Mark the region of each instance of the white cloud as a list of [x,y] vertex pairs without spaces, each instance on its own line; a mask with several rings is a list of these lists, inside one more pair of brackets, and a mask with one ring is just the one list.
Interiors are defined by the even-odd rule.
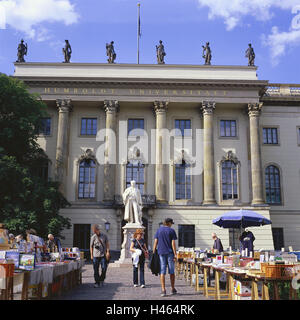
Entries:
[[217,17],[223,18],[226,25],[227,30],[231,30],[237,26],[242,23],[242,18],[246,16],[252,16],[261,21],[270,20],[273,16],[273,9],[277,8],[285,10],[291,10],[296,6],[300,4],[300,0],[198,0],[200,7],[205,7],[209,8],[209,19],[213,19]]
[[69,25],[77,22],[79,17],[78,13],[75,10],[74,4],[73,6],[70,0],[2,0],[0,3],[0,11],[4,9],[6,24],[17,30],[25,33],[27,37],[37,39],[39,42],[48,39],[48,32],[46,28],[40,26],[41,23],[48,22],[52,23],[55,22],[60,22]]
[[300,45],[300,0],[220,0],[197,0],[201,8],[206,6],[209,10],[208,19],[223,18],[227,30],[231,30],[243,23],[242,19],[247,16],[251,16],[260,21],[264,21],[271,20],[274,16],[274,9],[287,10],[291,12],[291,24],[289,30],[280,32],[279,31],[278,27],[274,26],[268,35],[263,34],[261,38],[264,45],[270,48],[271,61],[273,65],[277,65],[281,57],[283,57],[290,46],[296,45]]
[[270,47],[272,62],[274,66],[278,64],[279,62],[280,57],[284,56],[286,52],[288,47],[292,45],[299,45],[300,43],[300,30],[292,30],[285,32],[279,32],[278,27],[274,26],[272,29],[272,33],[266,36],[267,35],[262,35],[262,38],[263,44]]

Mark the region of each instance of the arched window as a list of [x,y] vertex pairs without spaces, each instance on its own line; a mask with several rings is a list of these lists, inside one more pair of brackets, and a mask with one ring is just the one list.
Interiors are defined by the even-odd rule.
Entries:
[[190,166],[183,159],[181,164],[176,164],[175,167],[175,173],[176,193],[176,200],[183,199],[191,199],[191,179]]
[[136,185],[140,191],[143,196],[144,192],[144,186],[145,182],[144,175],[144,171],[145,165],[139,160],[131,160],[127,163],[126,170],[126,188],[130,186],[130,182],[133,180],[136,181]]
[[238,199],[238,187],[237,168],[237,164],[233,161],[231,160],[227,160],[222,162],[222,199],[225,200],[231,200]]
[[279,169],[275,166],[273,165],[269,165],[265,170],[265,177],[266,197],[266,202],[270,204],[280,204],[281,202],[281,194],[280,177],[280,173]]
[[96,173],[96,164],[94,160],[90,159],[85,159],[80,161],[79,168],[79,175],[78,194],[78,198],[81,199],[88,199],[95,198]]

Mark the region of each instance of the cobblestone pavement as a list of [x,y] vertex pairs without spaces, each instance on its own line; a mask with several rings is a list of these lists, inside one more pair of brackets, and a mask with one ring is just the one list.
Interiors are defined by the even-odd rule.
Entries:
[[180,280],[176,279],[175,286],[179,294],[170,296],[171,289],[170,286],[169,276],[166,277],[166,283],[167,297],[160,297],[161,288],[160,287],[159,276],[152,275],[150,271],[145,266],[145,276],[146,288],[139,287],[135,288],[133,287],[132,276],[132,268],[122,268],[108,267],[107,276],[103,287],[99,288],[94,288],[93,268],[91,264],[86,264],[82,276],[82,285],[56,299],[63,300],[162,300],[209,300],[203,296],[202,292],[195,292],[194,286],[193,288],[183,279]]

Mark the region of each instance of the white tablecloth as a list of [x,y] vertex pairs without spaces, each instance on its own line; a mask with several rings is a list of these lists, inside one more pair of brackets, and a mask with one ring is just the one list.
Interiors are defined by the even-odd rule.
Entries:
[[[64,262],[54,264],[48,263],[50,264],[38,264],[34,270],[30,271],[29,281],[29,285],[38,285],[39,283],[48,284],[52,284],[55,277],[66,274],[74,270],[81,269],[84,265],[84,260],[75,260],[68,263],[62,263]],[[22,292],[22,286],[24,277],[24,273],[14,274],[14,292]],[[5,283],[5,278],[0,278],[0,289],[5,289],[6,281]]]

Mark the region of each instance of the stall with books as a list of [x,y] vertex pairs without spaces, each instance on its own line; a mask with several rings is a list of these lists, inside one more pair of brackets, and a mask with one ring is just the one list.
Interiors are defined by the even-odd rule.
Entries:
[[35,299],[50,298],[56,295],[60,295],[64,291],[70,290],[81,283],[81,279],[82,269],[84,265],[84,260],[78,248],[63,248],[58,252],[44,252],[41,257],[41,261],[37,261],[36,253],[31,250],[27,252],[22,248],[35,248],[29,244],[21,248],[16,248],[12,249],[8,242],[7,232],[1,224],[0,233],[0,299],[13,299],[17,297],[21,299]]

